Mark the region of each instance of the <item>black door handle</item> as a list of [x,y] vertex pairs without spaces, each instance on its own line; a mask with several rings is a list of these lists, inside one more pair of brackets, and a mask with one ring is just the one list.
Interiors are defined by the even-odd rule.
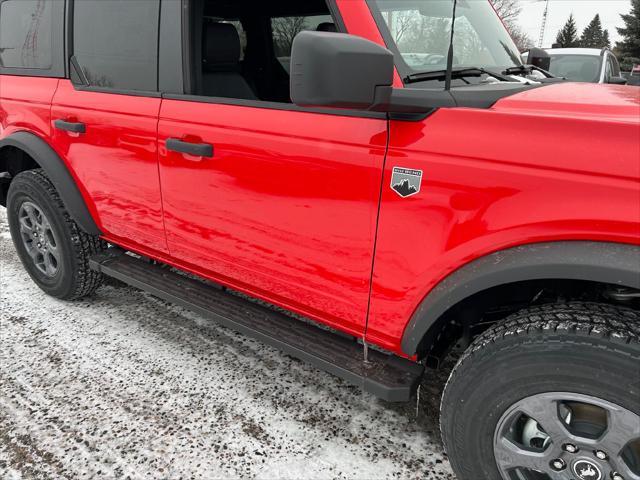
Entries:
[[166,148],[170,151],[202,157],[212,158],[214,155],[214,150],[212,145],[208,144],[204,144],[192,143],[173,138],[166,139]]
[[60,130],[71,132],[75,133],[82,134],[86,133],[86,125],[83,123],[72,122],[68,122],[63,120],[56,120],[54,123],[55,127]]

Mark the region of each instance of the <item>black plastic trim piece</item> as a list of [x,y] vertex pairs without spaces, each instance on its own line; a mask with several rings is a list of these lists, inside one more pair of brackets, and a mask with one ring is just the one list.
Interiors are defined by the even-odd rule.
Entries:
[[178,2],[174,0],[161,0],[160,11],[160,18],[158,58],[158,90],[161,92],[184,93],[184,78],[183,59],[182,36],[182,2]]
[[96,224],[87,207],[78,187],[64,163],[52,148],[43,140],[33,134],[26,132],[17,132],[0,141],[0,149],[10,146],[20,149],[32,157],[45,172],[60,195],[65,206],[69,213],[85,232],[94,235],[101,235],[102,233]]
[[190,0],[181,0],[181,39],[180,37],[182,56],[183,84],[183,89],[181,93],[189,93],[194,91],[195,86],[194,84],[193,73],[191,69],[192,58],[191,45],[190,39],[192,34],[191,31],[190,19],[191,15],[191,4]]
[[416,354],[420,343],[429,330],[444,313],[459,302],[475,294],[493,287],[522,281],[556,279],[594,281],[633,288],[640,289],[640,274],[637,269],[640,264],[640,247],[626,244],[596,242],[570,241],[526,245],[497,252],[474,261],[454,272],[444,279],[427,295],[411,318],[405,330],[401,344],[403,353],[410,355]]
[[392,113],[394,112],[388,114],[388,119],[392,121],[417,122],[423,121],[435,113],[439,109],[435,108],[427,112],[415,113]]
[[84,72],[80,66],[75,56],[71,56],[69,63],[69,77],[74,87],[78,86],[89,87],[89,82]]
[[[502,83],[490,85],[455,88],[450,91],[429,89],[380,87],[376,91],[377,97],[371,111],[389,112],[394,115],[411,114],[429,115],[439,108],[454,108],[458,107],[475,108],[489,108],[501,99],[526,90],[541,87],[540,85],[529,86],[518,83]],[[392,92],[383,92],[389,88]]]
[[[73,30],[74,8],[74,0],[66,0],[65,21],[65,58],[64,56],[66,74],[66,78],[71,78],[74,67],[76,75],[80,69],[76,62],[75,68],[70,62],[73,55]],[[84,76],[84,72],[82,72],[82,76]]]
[[69,122],[62,120],[55,120],[54,123],[55,128],[59,130],[82,134],[86,133],[86,126],[84,123],[74,122]]
[[422,90],[407,88],[379,87],[376,91],[376,98],[370,111],[376,111],[387,112],[397,114],[424,114],[428,115],[438,108],[452,108],[457,106],[455,100],[449,91],[440,90],[436,91],[430,90]]
[[212,145],[208,144],[199,144],[182,141],[181,139],[170,138],[165,141],[167,150],[196,156],[210,158],[214,156],[214,149]]
[[487,85],[476,85],[460,87],[454,87],[450,92],[458,107],[487,109],[490,108],[500,100],[504,98],[530,90],[545,87],[540,84],[531,85],[514,82],[515,83],[499,83]]
[[386,113],[366,111],[360,111],[343,109],[330,109],[299,107],[293,104],[263,101],[259,101],[217,97],[210,97],[194,95],[166,94],[162,94],[162,98],[169,100],[173,100],[224,105],[249,107],[276,110],[301,112],[350,117],[380,119],[387,120]]
[[135,90],[116,89],[101,87],[81,85],[73,84],[75,90],[81,91],[110,94],[119,95],[136,96],[140,97],[157,98],[161,98],[162,94],[159,92],[139,91]]
[[120,250],[111,250],[93,257],[89,262],[92,269],[148,292],[157,297],[181,306],[234,330],[257,339],[301,360],[306,361],[318,368],[340,377],[389,402],[402,402],[410,400],[420,381],[424,370],[422,365],[403,358],[373,350],[368,351],[368,361],[365,363],[363,346],[354,337],[329,331],[308,322],[293,318],[263,304],[259,304],[166,268],[129,255]]

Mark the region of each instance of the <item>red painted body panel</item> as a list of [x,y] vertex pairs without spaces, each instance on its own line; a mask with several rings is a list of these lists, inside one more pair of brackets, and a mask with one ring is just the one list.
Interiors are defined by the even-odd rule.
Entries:
[[[448,274],[475,259],[498,250],[522,244],[563,240],[591,240],[640,244],[640,117],[640,88],[564,84],[532,90],[503,100],[488,110],[462,109],[442,109],[421,123],[391,122],[390,141],[384,181],[367,338],[371,342],[393,351],[400,351],[399,343],[408,320],[427,293]],[[424,170],[422,189],[418,195],[403,199],[389,189],[393,166]],[[588,94],[591,106],[582,103]]]
[[49,137],[51,133],[50,114],[51,102],[57,88],[59,80],[55,79],[39,77],[27,77],[0,75],[0,139],[18,131],[29,131],[44,139]]
[[51,121],[62,120],[86,123],[86,134],[79,135],[53,129],[53,143],[56,150],[74,172],[77,179],[90,198],[90,209],[105,234],[123,237],[146,247],[166,252],[166,241],[164,232],[160,186],[158,175],[157,136],[157,123],[161,99],[101,93],[76,90],[69,80],[61,80],[53,101]]
[[[169,251],[176,260],[208,270],[211,278],[358,335],[364,333],[382,168],[387,140],[387,124],[385,120],[325,115],[294,111],[167,100],[163,102],[159,127],[160,167]],[[169,136],[214,145],[214,158],[192,158],[166,150],[164,143]]]

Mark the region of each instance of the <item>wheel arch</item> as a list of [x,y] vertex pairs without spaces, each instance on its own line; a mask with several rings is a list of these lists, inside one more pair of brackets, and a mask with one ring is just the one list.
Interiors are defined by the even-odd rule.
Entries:
[[[102,232],[94,220],[74,179],[63,161],[59,156],[44,140],[29,132],[21,131],[0,140],[0,173],[5,172],[11,174],[4,180],[10,182],[11,177],[23,171],[35,168],[42,168],[57,190],[67,210],[71,216],[85,232],[94,235],[101,235]],[[34,165],[28,160],[20,160],[20,166],[11,168],[11,158],[6,159],[10,151],[17,151],[27,155],[33,161]],[[5,190],[0,200],[6,205]]]
[[470,262],[447,276],[426,295],[408,322],[401,341],[402,351],[409,356],[419,354],[421,344],[427,339],[431,342],[437,341],[437,329],[439,320],[458,305],[477,294],[499,287],[534,281],[559,280],[595,282],[640,290],[640,246],[607,242],[573,241],[560,241],[545,243],[528,244],[495,252]]

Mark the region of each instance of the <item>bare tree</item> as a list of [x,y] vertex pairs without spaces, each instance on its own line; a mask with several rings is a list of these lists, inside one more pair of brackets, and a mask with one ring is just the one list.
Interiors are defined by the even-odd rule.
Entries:
[[397,45],[400,45],[405,40],[405,34],[410,33],[415,31],[418,25],[414,15],[410,12],[402,11],[388,11],[383,14],[391,34]]
[[513,24],[507,27],[511,36],[519,51],[522,52],[529,50],[535,46],[533,39],[516,24]]
[[516,22],[518,17],[522,10],[519,0],[491,0],[492,3],[496,11],[502,20],[507,24]]
[[492,3],[496,11],[504,23],[512,38],[516,44],[517,48],[522,52],[527,50],[534,46],[534,42],[528,34],[524,32],[518,23],[518,18],[522,10],[520,3],[520,0],[491,0]]
[[396,13],[390,12],[390,22],[391,28],[396,44],[400,45],[406,33],[410,30],[416,28],[416,17],[410,12],[398,12]]
[[306,19],[303,17],[286,17],[282,18],[278,18],[273,20],[273,33],[276,50],[276,54],[278,57],[289,56],[291,52],[294,39],[298,34],[306,29]]

